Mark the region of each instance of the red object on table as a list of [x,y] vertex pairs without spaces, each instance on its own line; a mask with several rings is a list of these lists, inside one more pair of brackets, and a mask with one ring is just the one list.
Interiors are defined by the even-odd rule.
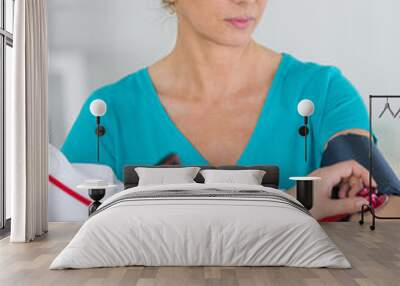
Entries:
[[49,182],[50,182],[66,193],[83,204],[87,206],[89,206],[92,202],[91,200],[81,195],[67,186],[57,179],[51,175],[49,175]]

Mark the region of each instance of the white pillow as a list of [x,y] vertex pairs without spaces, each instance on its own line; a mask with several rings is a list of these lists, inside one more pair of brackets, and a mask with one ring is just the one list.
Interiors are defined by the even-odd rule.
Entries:
[[237,184],[260,185],[262,184],[262,180],[266,172],[261,170],[222,170],[208,169],[200,171],[201,174],[204,178],[206,184],[211,183],[222,183]]
[[135,170],[139,177],[139,186],[152,185],[176,184],[195,183],[194,179],[198,173],[200,169],[199,167],[188,167],[166,168],[156,168],[140,167],[136,167]]

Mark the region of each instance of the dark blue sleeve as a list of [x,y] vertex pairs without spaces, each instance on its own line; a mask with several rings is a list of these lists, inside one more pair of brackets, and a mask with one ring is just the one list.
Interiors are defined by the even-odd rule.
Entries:
[[[332,165],[343,161],[354,160],[369,170],[370,169],[369,144],[369,137],[352,134],[342,135],[335,138],[330,141],[323,155],[321,165],[323,167]],[[381,193],[396,195],[400,195],[400,183],[399,179],[389,164],[375,144],[372,144],[371,154],[372,162],[372,169],[371,173],[378,185],[378,191]]]

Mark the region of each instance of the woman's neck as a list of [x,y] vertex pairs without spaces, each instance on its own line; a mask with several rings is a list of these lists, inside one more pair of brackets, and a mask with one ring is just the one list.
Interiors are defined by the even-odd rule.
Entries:
[[265,78],[266,72],[271,71],[272,76],[275,71],[277,54],[261,46],[251,39],[248,43],[238,46],[229,46],[216,43],[200,35],[196,35],[183,31],[179,30],[175,47],[171,53],[160,62],[164,75],[168,74],[173,83],[174,89],[183,91],[179,94],[186,94],[193,97],[201,97],[202,100],[214,100],[239,93],[245,87],[267,79]]

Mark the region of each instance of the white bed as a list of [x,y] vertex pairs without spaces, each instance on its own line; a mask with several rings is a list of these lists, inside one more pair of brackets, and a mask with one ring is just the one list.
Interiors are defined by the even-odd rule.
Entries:
[[[153,266],[277,266],[351,268],[348,261],[319,225],[295,199],[279,190],[262,186],[231,184],[193,184],[182,184],[134,187],[114,195],[106,200],[95,214],[86,222],[68,245],[52,263],[49,269],[109,267],[136,265]],[[170,196],[162,195],[165,191],[176,195]],[[191,196],[190,193],[198,193],[202,196]],[[226,192],[226,196],[218,195]]]

